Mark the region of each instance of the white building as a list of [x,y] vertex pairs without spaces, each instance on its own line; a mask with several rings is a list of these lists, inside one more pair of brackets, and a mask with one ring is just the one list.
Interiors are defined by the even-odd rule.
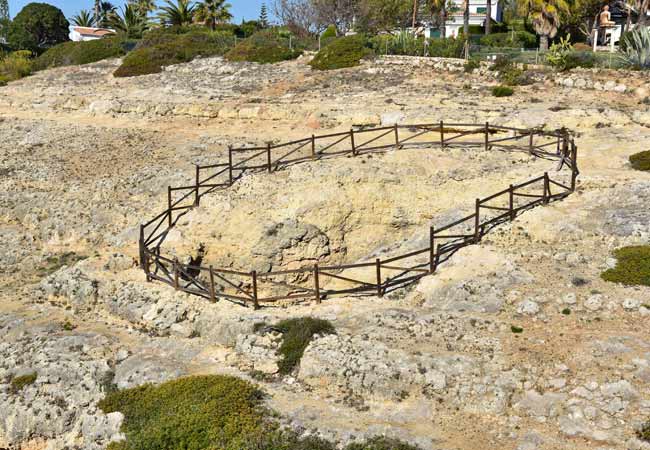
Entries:
[[[447,37],[457,37],[464,24],[464,15],[465,3],[461,0],[453,0],[457,7],[447,13],[447,19],[445,24]],[[469,25],[485,26],[487,7],[487,0],[473,0],[469,2]],[[496,0],[492,0],[491,5],[491,20],[494,22],[501,22],[503,19],[503,12],[501,3]]]
[[105,28],[101,28],[83,27],[71,25],[69,28],[70,31],[69,36],[70,40],[77,42],[82,41],[87,41],[99,39],[115,34],[115,30]]

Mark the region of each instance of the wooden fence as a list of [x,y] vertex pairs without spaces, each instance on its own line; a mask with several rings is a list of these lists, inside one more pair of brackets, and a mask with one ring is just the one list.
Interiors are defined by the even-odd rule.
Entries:
[[[280,300],[313,299],[318,302],[328,295],[362,293],[380,296],[436,271],[438,265],[462,247],[479,242],[484,235],[499,224],[513,220],[521,212],[565,197],[574,191],[578,174],[576,146],[572,134],[564,129],[550,132],[539,129],[522,129],[489,124],[440,123],[398,125],[349,131],[309,137],[290,142],[243,148],[228,147],[228,161],[207,165],[196,165],[193,183],[185,186],[167,188],[167,209],[141,226],[139,242],[140,262],[148,281],[157,280],[168,284],[179,290],[215,301],[223,299],[259,308],[261,304]],[[273,172],[293,164],[344,155],[355,156],[367,153],[412,148],[425,150],[432,147],[443,149],[456,147],[477,149],[484,151],[524,152],[534,157],[558,161],[555,180],[547,173],[475,201],[473,213],[442,227],[430,229],[428,246],[389,257],[351,264],[314,266],[261,273],[251,270],[236,270],[183,264],[161,253],[161,248],[169,231],[185,213],[199,204],[203,196],[216,190],[230,188],[245,172],[264,171]]]

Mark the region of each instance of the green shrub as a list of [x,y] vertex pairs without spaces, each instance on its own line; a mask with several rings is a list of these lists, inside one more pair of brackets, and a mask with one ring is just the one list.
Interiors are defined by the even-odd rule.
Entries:
[[0,60],[0,82],[4,81],[5,83],[9,81],[17,80],[31,74],[33,70],[33,63],[31,57],[32,53],[27,50],[14,52],[4,57],[4,59]]
[[512,96],[514,92],[512,88],[507,86],[497,85],[499,86],[494,86],[491,91],[493,96],[496,97],[505,97]]
[[523,332],[523,328],[516,326],[512,325],[511,328],[511,332],[515,334],[519,334]]
[[297,58],[303,52],[296,47],[290,49],[289,42],[289,36],[283,37],[277,29],[266,29],[258,32],[246,39],[240,42],[226,54],[226,58],[231,61],[244,61],[262,63],[274,63]]
[[321,40],[332,38],[336,38],[337,36],[337,31],[335,26],[333,25],[329,25],[325,31],[321,34]]
[[569,308],[566,308],[562,309],[561,313],[564,315],[569,315],[571,314],[571,310]]
[[249,440],[262,437],[268,430],[264,411],[261,405],[262,394],[254,385],[233,376],[196,376],[178,379],[157,386],[147,385],[109,393],[98,405],[106,413],[118,411],[125,415],[121,430],[127,439],[108,448],[124,450],[144,450],[205,449],[212,448],[227,449],[246,448]]
[[353,35],[337,39],[319,51],[310,63],[311,67],[318,70],[330,70],[357,66],[363,58],[367,57],[372,54],[371,50],[365,46],[365,38],[361,35]]
[[385,437],[376,437],[370,439],[363,443],[352,443],[345,447],[345,450],[417,450],[420,448],[398,440]]
[[639,285],[650,286],[650,245],[643,246],[633,246],[620,248],[613,252],[617,260],[616,267],[607,270],[601,274],[602,278],[607,281],[619,283],[626,285]]
[[535,48],[537,40],[534,34],[524,31],[495,33],[481,37],[479,42],[483,46],[492,47],[525,48]]
[[577,67],[586,68],[593,68],[596,64],[596,59],[592,51],[572,51],[565,56],[563,70],[570,70]]
[[644,151],[631,155],[629,158],[632,167],[637,170],[646,171],[650,171],[650,151]]
[[622,50],[622,59],[625,64],[633,68],[644,70],[650,69],[650,30],[644,26],[637,26],[629,35],[625,36],[625,41],[624,50]]
[[464,41],[459,38],[449,37],[451,38],[439,39],[432,39],[428,41],[427,54],[432,57],[458,58],[462,57],[464,49]]
[[28,374],[12,378],[10,382],[10,388],[11,392],[16,393],[22,390],[26,386],[33,384],[37,378],[37,372],[33,372]]
[[290,373],[299,362],[306,348],[316,334],[331,334],[335,332],[331,323],[325,320],[308,317],[303,318],[287,319],[275,325],[276,329],[283,333],[283,340],[278,352],[283,357],[279,364],[280,373],[285,374]]
[[473,72],[476,69],[480,68],[480,64],[479,60],[475,59],[469,59],[464,65],[464,72],[469,73]]
[[87,64],[111,58],[115,58],[123,56],[126,52],[128,42],[119,37],[109,37],[107,38],[89,41],[75,42],[66,42],[51,48],[41,55],[35,61],[35,70],[41,70],[49,68],[64,66]]
[[552,44],[546,56],[547,62],[553,67],[559,71],[564,71],[579,67],[590,68],[595,66],[595,58],[592,52],[586,51],[576,52],[570,41],[570,34],[569,34],[557,43]]
[[198,56],[212,56],[225,54],[234,45],[234,36],[219,32],[212,32],[206,29],[192,29],[186,33],[182,28],[171,28],[148,33],[132,52],[126,55],[120,67],[115,71],[114,76],[119,77],[126,77],[157,73],[161,72],[163,67],[190,61]]
[[530,84],[530,81],[526,72],[522,69],[508,57],[504,55],[499,55],[490,67],[491,70],[498,72],[498,78],[504,85],[511,86]]
[[14,49],[22,49],[29,50],[36,54],[40,53],[53,46],[68,40],[69,29],[69,23],[60,9],[46,3],[38,3],[34,2],[28,4],[20,11],[9,25],[7,35],[8,44]]

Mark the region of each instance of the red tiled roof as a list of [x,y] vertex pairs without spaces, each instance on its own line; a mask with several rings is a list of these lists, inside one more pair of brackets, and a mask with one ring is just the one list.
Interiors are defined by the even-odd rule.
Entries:
[[116,33],[113,30],[101,28],[79,27],[74,27],[73,29],[80,34],[86,36],[104,37],[104,36]]

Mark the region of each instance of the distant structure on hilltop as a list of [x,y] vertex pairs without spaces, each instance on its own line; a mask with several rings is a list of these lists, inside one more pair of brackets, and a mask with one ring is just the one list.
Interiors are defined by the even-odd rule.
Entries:
[[106,28],[83,27],[72,25],[69,28],[70,31],[69,36],[70,40],[77,42],[95,40],[103,38],[107,36],[111,36],[115,34],[115,30]]

